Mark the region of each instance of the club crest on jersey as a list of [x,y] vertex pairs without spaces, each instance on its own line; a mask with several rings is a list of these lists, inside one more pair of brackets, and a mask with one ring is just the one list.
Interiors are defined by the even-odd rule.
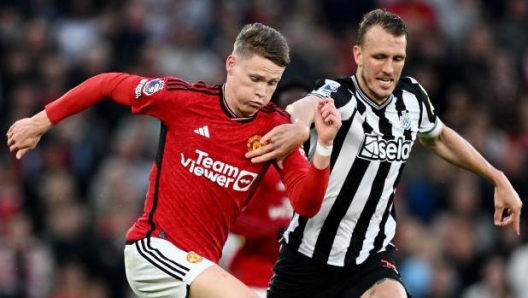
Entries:
[[189,251],[191,252],[188,252],[186,258],[189,263],[198,263],[202,261],[203,260],[202,256],[199,255],[193,251]]
[[247,144],[248,151],[251,151],[256,150],[262,147],[264,145],[260,142],[261,136],[259,135],[254,135],[248,139]]
[[143,93],[148,96],[152,95],[160,90],[162,90],[164,86],[164,81],[161,79],[153,79],[149,81],[143,86]]
[[403,129],[405,130],[409,130],[411,127],[411,122],[410,118],[408,114],[408,111],[403,111],[401,116],[399,118],[400,123]]

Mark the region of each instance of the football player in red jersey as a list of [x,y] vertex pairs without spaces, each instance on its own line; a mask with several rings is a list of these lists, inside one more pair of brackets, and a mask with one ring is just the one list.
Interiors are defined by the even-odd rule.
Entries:
[[[31,117],[16,121],[7,132],[7,144],[18,159],[35,147],[44,133],[67,117],[84,110],[107,98],[130,107],[133,113],[150,115],[161,120],[161,132],[158,152],[149,177],[149,185],[143,213],[126,234],[125,260],[126,276],[132,289],[140,297],[255,297],[254,293],[244,284],[217,265],[226,236],[241,210],[250,200],[264,173],[274,162],[256,165],[244,157],[245,153],[261,146],[260,137],[278,125],[291,122],[289,115],[269,102],[289,61],[289,50],[285,38],[274,29],[259,23],[246,25],[237,36],[232,54],[226,58],[226,83],[221,85],[207,85],[202,82],[190,83],[175,77],[149,78],[123,73],[103,73],[90,78],[46,106],[44,110]],[[342,122],[331,99],[321,101],[317,108],[315,124],[319,134],[317,153],[310,164],[300,149],[286,158],[279,172],[292,206],[297,213],[310,217],[319,211],[328,182],[330,155],[334,138]]]

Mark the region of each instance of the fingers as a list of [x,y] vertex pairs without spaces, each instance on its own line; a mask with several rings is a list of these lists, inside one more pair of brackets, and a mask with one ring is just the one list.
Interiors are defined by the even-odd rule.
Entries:
[[16,150],[20,149],[21,146],[16,141],[12,136],[9,136],[7,142],[7,146],[9,147],[9,151],[12,152],[16,151]]
[[284,169],[284,159],[278,159],[277,161],[277,165],[279,168],[280,169]]
[[334,102],[333,99],[329,98],[324,98],[326,99],[322,99],[319,103],[319,107],[321,115],[323,122],[327,124],[328,125],[333,125],[339,127],[340,127],[340,124],[341,120],[339,111],[335,108]]
[[514,231],[519,237],[520,233],[520,223],[522,202],[521,204],[520,202],[519,206],[515,206],[511,208],[507,209],[509,213],[507,217],[508,219],[508,223],[504,225],[508,225],[511,223]]
[[19,150],[27,146],[24,145],[19,142],[17,142],[14,138],[10,137],[8,137],[7,144],[8,147],[10,152],[15,152],[13,151]]
[[515,233],[519,236],[520,234],[520,214],[513,214],[513,228]]
[[506,221],[507,222],[503,225],[506,226],[512,223],[512,227],[514,231],[517,235],[520,235],[520,225],[521,207],[517,208],[518,207],[513,207],[515,208],[510,208],[506,209],[508,214],[502,222]]
[[[275,128],[273,129],[262,137],[260,140],[261,144],[263,144],[267,145],[271,143],[272,143],[272,139],[276,133],[275,132]],[[265,147],[264,145],[263,147]]]
[[263,136],[261,138],[259,142],[265,146],[261,146],[263,147],[267,147],[265,152],[269,151],[275,148],[271,147],[270,149],[269,145],[274,143],[274,139],[277,139],[286,128],[282,125],[280,125],[275,127]]
[[18,142],[16,140],[20,137],[15,137],[15,131],[17,127],[17,122],[16,122],[12,125],[11,125],[6,134],[7,138],[7,145],[8,147],[9,145],[11,153],[14,150],[10,148],[13,146]]
[[322,119],[325,124],[330,125],[332,124],[332,120],[334,120],[329,117],[332,113],[333,107],[333,101],[328,99],[329,98],[323,98],[318,104],[319,113],[320,113]]
[[10,152],[14,152],[16,154],[16,158],[19,159],[23,157],[31,148],[26,146],[27,147],[20,147],[13,142],[13,145],[9,146],[9,150]]
[[339,115],[331,114],[326,117],[323,118],[323,119],[328,125],[332,125],[336,127],[340,127],[341,124]]
[[7,132],[6,135],[8,137],[13,134],[13,129],[14,125],[10,126],[10,127]]
[[263,145],[258,148],[258,149],[251,150],[245,154],[246,159],[247,158],[251,158],[265,154],[273,150],[274,148],[273,144],[272,143],[272,138],[276,137],[277,136],[279,127],[275,127],[270,131],[260,138],[259,142]]
[[13,136],[12,127],[7,131],[6,135],[7,139],[7,145],[10,146],[11,146],[11,145],[13,141]]
[[517,235],[520,235],[520,210],[516,210],[512,211],[511,209],[507,208],[496,208],[494,215],[494,222],[496,226],[504,227],[509,225],[511,224],[514,231]]
[[280,158],[285,154],[281,149],[274,144],[270,143],[259,148],[248,152],[245,155],[246,158],[250,158],[253,163],[259,163],[266,162],[273,159]]
[[21,159],[27,152],[35,147],[35,140],[30,138],[24,138],[19,132],[15,133],[17,130],[16,123],[10,127],[6,134],[7,138],[7,146],[9,147],[9,151],[15,153],[16,158]]
[[513,215],[509,215],[505,217],[504,217],[500,223],[499,225],[502,226],[506,226],[510,225],[513,221]]
[[285,151],[285,149],[278,145],[274,143],[269,143],[257,149],[250,151],[245,154],[246,158],[250,158],[253,163],[260,163],[269,161],[275,159],[281,159],[288,155],[288,151]]
[[254,150],[248,151],[245,155],[246,158],[251,158],[265,154],[272,151],[274,149],[272,144],[268,144],[268,145],[261,146],[260,148]]
[[504,208],[495,207],[494,220],[494,224],[497,226],[502,226],[502,217],[504,210]]
[[16,157],[17,159],[21,159],[30,149],[29,148],[25,148],[23,149],[22,149],[18,151],[17,150]]
[[275,159],[276,157],[277,159],[278,155],[276,152],[277,151],[272,151],[267,153],[251,158],[251,162],[254,163],[260,163]]

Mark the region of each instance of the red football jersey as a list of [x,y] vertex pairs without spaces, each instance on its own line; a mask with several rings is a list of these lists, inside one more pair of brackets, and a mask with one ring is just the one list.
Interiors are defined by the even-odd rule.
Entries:
[[243,245],[235,254],[229,265],[229,269],[233,275],[249,286],[253,287],[266,288],[272,276],[273,271],[273,267],[278,258],[280,245],[279,240],[282,231],[287,228],[293,213],[293,209],[290,203],[283,183],[281,182],[279,174],[274,167],[270,167],[266,173],[263,180],[259,185],[252,200],[245,209],[241,213],[231,231],[244,237]]
[[[175,77],[149,78],[120,73],[100,74],[89,79],[46,107],[47,114],[53,124],[72,114],[79,112],[105,98],[110,98],[119,103],[130,106],[133,113],[152,115],[162,121],[162,128],[158,152],[149,177],[149,186],[142,216],[137,220],[127,233],[127,240],[138,240],[148,236],[153,236],[166,239],[184,251],[193,251],[215,262],[219,260],[228,232],[241,210],[249,201],[269,163],[254,164],[243,155],[260,144],[258,139],[277,125],[289,122],[289,116],[272,104],[267,105],[252,117],[236,118],[224,100],[222,85],[209,86],[201,82],[191,84]],[[328,168],[322,171],[314,170],[299,149],[286,159],[281,175],[290,198],[315,198],[317,202],[322,202],[328,179]],[[293,207],[297,202],[292,199]]]

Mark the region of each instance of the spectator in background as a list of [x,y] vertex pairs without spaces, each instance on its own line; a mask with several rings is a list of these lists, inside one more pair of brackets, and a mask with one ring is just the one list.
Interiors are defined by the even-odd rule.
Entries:
[[522,244],[513,249],[513,250],[509,256],[509,260],[507,260],[506,269],[506,279],[511,287],[517,298],[528,298],[528,284],[526,281],[526,276],[528,265],[528,232],[525,230],[523,230],[524,234]]
[[463,291],[461,297],[464,298],[521,298],[523,297],[516,296],[512,290],[510,284],[508,283],[507,276],[505,269],[505,261],[503,257],[498,255],[495,255],[484,261],[484,265],[480,272],[482,280],[473,284]]
[[[266,297],[266,291],[273,272],[273,267],[279,255],[279,241],[280,237],[288,225],[293,214],[293,210],[285,188],[280,178],[280,174],[274,167],[270,167],[258,187],[251,202],[245,208],[238,218],[236,224],[232,227],[232,232],[242,238],[242,245],[228,262],[228,270],[235,276],[251,288],[261,297]],[[278,87],[271,100],[283,109],[295,100],[306,95],[310,89],[308,85],[299,80],[293,80]]]
[[53,259],[50,253],[50,247],[44,242],[34,236],[32,224],[27,216],[23,214],[16,214],[5,220],[1,225],[5,225],[5,233],[0,235],[0,297],[16,297],[39,298],[43,297],[41,293],[47,293],[51,290],[52,282],[49,277],[53,272]]

